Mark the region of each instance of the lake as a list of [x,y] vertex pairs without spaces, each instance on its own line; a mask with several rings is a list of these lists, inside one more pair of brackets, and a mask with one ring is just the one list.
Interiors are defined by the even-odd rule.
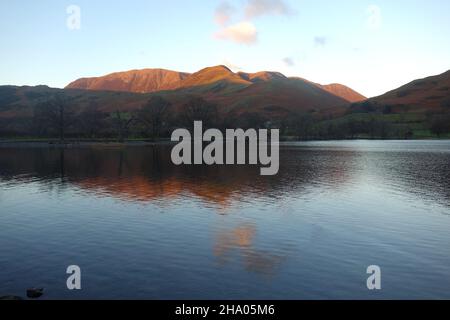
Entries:
[[[285,143],[280,147],[280,170],[277,176],[259,176],[259,166],[173,166],[170,159],[170,146],[48,148],[44,147],[0,147],[0,295],[23,295],[28,287],[46,287],[43,299],[359,299],[450,299],[450,141],[324,141],[317,142]],[[66,268],[70,265],[80,265],[82,290],[68,291]],[[366,285],[369,265],[379,265],[382,273],[382,289],[370,291]]]

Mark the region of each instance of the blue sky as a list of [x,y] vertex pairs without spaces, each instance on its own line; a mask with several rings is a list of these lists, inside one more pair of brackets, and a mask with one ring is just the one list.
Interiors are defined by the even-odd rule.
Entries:
[[[368,96],[377,95],[415,79],[444,72],[450,68],[450,1],[388,0],[379,1],[351,0],[231,0],[227,1],[173,0],[162,1],[144,0],[113,1],[91,0],[56,1],[51,0],[0,0],[0,84],[29,85],[45,84],[54,87],[63,87],[78,77],[98,76],[117,71],[146,68],[161,68],[192,72],[207,66],[225,64],[233,69],[251,72],[266,70],[280,71],[289,76],[297,76],[324,84],[335,82],[343,83]],[[80,7],[80,29],[69,28],[66,21],[74,15],[66,10],[71,4]]]

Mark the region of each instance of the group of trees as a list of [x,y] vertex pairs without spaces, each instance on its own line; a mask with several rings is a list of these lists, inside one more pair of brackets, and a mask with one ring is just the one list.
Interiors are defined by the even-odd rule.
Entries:
[[[256,112],[220,113],[216,106],[200,97],[194,96],[186,98],[185,103],[175,106],[162,96],[152,96],[138,108],[128,112],[118,107],[103,108],[95,100],[91,100],[81,108],[79,102],[64,95],[58,94],[47,98],[41,103],[35,106],[32,118],[23,120],[19,135],[44,138],[56,138],[62,141],[66,139],[115,139],[121,141],[131,138],[148,139],[168,138],[174,129],[182,127],[192,129],[194,120],[201,120],[205,128],[218,128],[222,130],[229,128],[257,129],[266,128],[279,128],[282,136],[288,136],[301,140],[324,139],[345,139],[364,138],[379,139],[396,138],[407,139],[413,137],[413,131],[408,123],[395,123],[388,119],[393,111],[388,105],[381,108],[368,102],[355,105],[353,110],[345,117],[336,119],[323,117],[312,112],[300,113],[278,118],[271,117],[266,114]],[[436,136],[440,137],[450,132],[450,116],[442,115],[430,115],[423,125]],[[0,129],[8,126],[2,124],[0,118]],[[0,135],[6,135],[0,130]]]
[[430,122],[430,131],[437,136],[440,137],[445,134],[446,134],[450,133],[450,116],[448,115],[435,115],[431,117]]
[[295,116],[281,126],[282,130],[282,135],[288,136],[292,136],[299,140],[332,139],[354,139],[358,138],[381,139],[396,138],[407,139],[412,137],[412,129],[407,125],[395,125],[389,121],[370,116],[366,118],[358,119],[354,119],[350,118],[345,120],[341,119],[327,120],[316,119],[308,114]]
[[62,141],[68,138],[86,139],[107,138],[113,138],[121,141],[128,138],[146,138],[155,139],[169,136],[169,131],[175,127],[191,127],[194,120],[202,120],[206,126],[213,126],[217,124],[217,108],[200,97],[190,97],[179,112],[175,112],[172,103],[160,96],[153,96],[142,105],[139,109],[131,111],[125,111],[119,108],[111,112],[104,112],[96,102],[90,102],[88,106],[79,111],[78,106],[73,100],[61,95],[56,95],[35,106],[29,135],[50,138],[58,138]]

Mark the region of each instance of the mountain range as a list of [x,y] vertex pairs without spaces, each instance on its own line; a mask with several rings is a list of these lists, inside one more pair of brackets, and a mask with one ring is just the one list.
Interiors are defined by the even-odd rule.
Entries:
[[[345,85],[339,84],[322,85],[297,77],[287,77],[278,72],[264,71],[255,73],[233,72],[225,66],[207,67],[195,73],[180,72],[162,69],[147,69],[113,73],[105,76],[79,79],[72,82],[63,89],[50,88],[46,86],[25,87],[11,86],[0,86],[0,128],[7,132],[21,131],[16,127],[24,127],[30,122],[36,106],[43,104],[56,93],[68,98],[81,112],[95,105],[98,111],[109,113],[118,111],[127,112],[138,110],[153,96],[158,95],[171,102],[174,108],[173,113],[177,113],[191,97],[200,97],[216,106],[221,115],[232,114],[235,118],[245,114],[258,114],[264,118],[276,121],[290,119],[299,114],[309,114],[317,121],[329,119],[346,119],[353,114],[403,114],[402,121],[409,121],[407,125],[414,122],[424,122],[432,115],[450,115],[450,71],[434,76],[414,81],[380,96],[368,99]],[[398,117],[390,117],[389,121],[398,124]]]
[[[284,82],[284,84],[307,81],[300,78],[289,78],[278,72],[274,72],[266,71],[254,73],[249,73],[241,72],[235,73],[225,66],[217,66],[203,69],[193,74],[162,69],[152,69],[134,70],[123,72],[113,73],[105,76],[89,78],[82,78],[74,81],[67,86],[66,89],[78,89],[104,91],[120,91],[140,93],[150,93],[160,91],[184,89],[195,91],[195,87],[204,93],[210,91],[225,91],[229,92],[236,91],[250,87],[257,84],[267,84],[273,82]],[[355,102],[365,100],[366,98],[352,89],[340,84],[335,84],[325,85],[315,84],[320,88],[328,92],[349,102]]]

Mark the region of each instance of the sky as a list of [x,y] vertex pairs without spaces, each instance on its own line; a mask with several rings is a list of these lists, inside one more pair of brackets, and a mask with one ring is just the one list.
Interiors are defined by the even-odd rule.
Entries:
[[62,88],[77,78],[104,75],[113,72],[147,68],[162,68],[179,71],[194,72],[208,66],[224,64],[234,71],[256,72],[264,70],[281,72],[288,76],[298,76],[321,84],[342,83],[369,97],[379,95],[416,79],[442,73],[450,69],[450,0],[341,0],[230,0],[226,1],[198,0],[116,0],[60,0],[0,0],[0,85],[45,85]]

